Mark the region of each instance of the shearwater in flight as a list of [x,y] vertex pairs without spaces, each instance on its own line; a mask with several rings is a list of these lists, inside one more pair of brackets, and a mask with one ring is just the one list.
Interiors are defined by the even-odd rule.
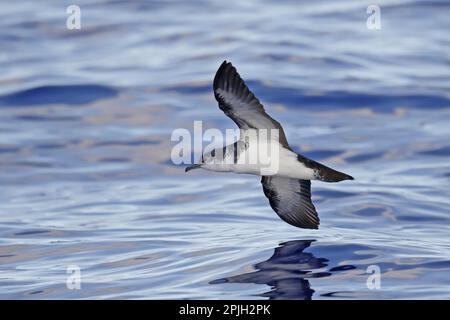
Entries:
[[[215,149],[202,155],[199,163],[190,166],[185,169],[186,173],[192,169],[201,168],[212,171],[229,172],[253,174],[262,176],[261,182],[265,196],[269,199],[270,205],[282,220],[296,227],[310,229],[318,229],[320,221],[316,210],[311,200],[311,180],[317,180],[327,182],[337,182],[345,180],[354,180],[351,176],[328,167],[294,152],[289,146],[283,129],[280,124],[266,113],[263,106],[247,86],[230,62],[224,61],[216,73],[213,84],[214,94],[221,110],[237,124],[240,130],[240,138],[234,143],[223,148]],[[277,170],[263,170],[266,162],[259,161],[248,163],[249,156],[256,154],[260,148],[268,148],[279,151],[271,159]],[[276,134],[262,137],[260,132],[271,130]]]

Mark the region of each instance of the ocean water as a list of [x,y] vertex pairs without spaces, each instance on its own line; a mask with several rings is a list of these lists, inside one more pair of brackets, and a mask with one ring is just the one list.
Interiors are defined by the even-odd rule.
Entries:
[[[448,1],[378,1],[381,11],[381,30],[369,30],[366,25],[368,1],[91,1],[77,0],[81,10],[81,30],[66,29],[68,1],[0,2],[0,299],[446,299],[450,298],[450,25]],[[232,61],[255,94],[262,100],[268,113],[283,124],[291,146],[300,153],[354,176],[356,180],[333,184],[313,182],[313,199],[321,219],[320,230],[300,230],[281,221],[267,204],[258,177],[197,171],[187,173],[171,161],[171,133],[179,127],[192,131],[194,120],[202,120],[204,128],[232,129],[235,125],[219,110],[211,90],[214,73],[224,59]],[[80,275],[80,289],[71,289]]]

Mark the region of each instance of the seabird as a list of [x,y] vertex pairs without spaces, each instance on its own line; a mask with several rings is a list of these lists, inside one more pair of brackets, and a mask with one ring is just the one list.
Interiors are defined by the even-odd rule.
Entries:
[[[234,67],[230,62],[224,61],[216,73],[213,84],[213,90],[220,109],[237,124],[240,130],[240,138],[234,143],[218,149],[203,154],[199,162],[186,168],[185,172],[198,168],[214,171],[254,174],[262,176],[261,181],[264,193],[273,209],[282,220],[296,227],[308,229],[318,229],[320,221],[316,210],[311,200],[311,180],[317,180],[327,182],[337,182],[345,180],[353,180],[354,178],[294,152],[288,144],[284,131],[280,124],[266,113],[264,107],[256,97],[249,89]],[[263,142],[268,146],[277,146],[279,151],[277,159],[272,159],[277,165],[277,172],[266,174],[261,169],[262,163],[245,164],[241,160],[256,152]],[[278,134],[268,136],[265,140],[250,138],[262,136],[258,132],[272,130]]]

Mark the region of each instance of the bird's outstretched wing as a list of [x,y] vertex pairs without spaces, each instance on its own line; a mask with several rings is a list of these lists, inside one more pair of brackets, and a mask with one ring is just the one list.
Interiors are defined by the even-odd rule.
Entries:
[[247,86],[230,62],[224,61],[218,70],[215,76],[213,86],[215,97],[219,104],[219,108],[238,125],[239,128],[244,130],[249,129],[278,129],[279,139],[280,144],[286,148],[290,149],[283,129],[279,122],[270,117],[265,111],[263,106]]
[[300,228],[313,229],[318,229],[320,221],[315,208],[311,200],[311,182],[308,180],[301,180],[275,176],[263,176],[261,181],[265,195],[269,200],[271,206],[281,219],[290,224]]

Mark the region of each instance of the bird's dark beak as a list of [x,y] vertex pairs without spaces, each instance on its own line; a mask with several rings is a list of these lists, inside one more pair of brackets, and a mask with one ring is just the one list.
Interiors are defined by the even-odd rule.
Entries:
[[201,167],[201,164],[195,164],[190,166],[189,166],[185,168],[185,172],[187,172],[191,170],[196,169]]

